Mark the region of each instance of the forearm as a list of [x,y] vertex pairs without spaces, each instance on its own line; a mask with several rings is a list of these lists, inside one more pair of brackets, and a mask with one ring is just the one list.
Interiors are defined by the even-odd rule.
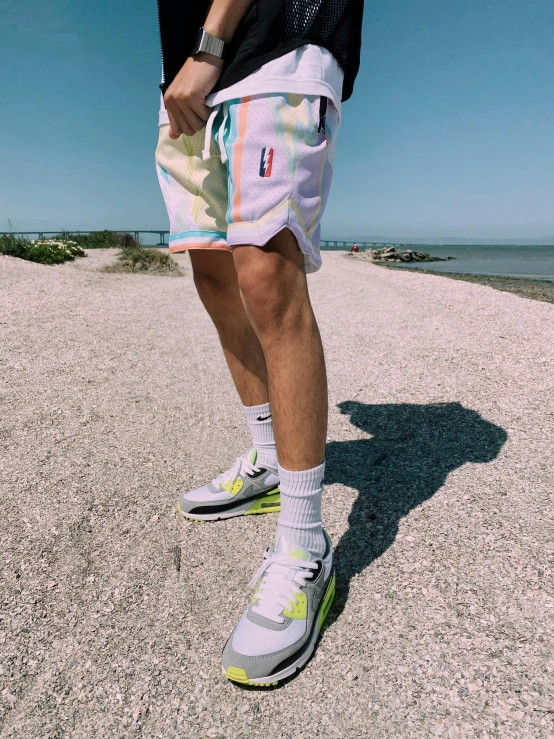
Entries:
[[205,31],[227,43],[231,41],[239,24],[255,0],[212,0],[210,7],[204,26]]
[[[182,134],[191,136],[202,128],[209,115],[209,111],[206,105],[206,99],[218,80],[224,67],[224,61],[207,53],[202,52],[194,56],[189,57],[169,87],[164,97],[165,106],[168,114],[170,126],[170,137],[176,139]],[[204,26],[205,31],[229,44],[238,26],[252,4],[255,0],[212,0]]]

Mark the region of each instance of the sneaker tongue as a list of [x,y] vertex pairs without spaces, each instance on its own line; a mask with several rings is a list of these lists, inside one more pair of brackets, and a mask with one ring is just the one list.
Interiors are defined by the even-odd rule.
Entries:
[[257,455],[257,451],[256,447],[252,447],[244,455],[250,464],[254,465],[256,463]]
[[309,551],[303,547],[291,541],[282,535],[277,541],[275,548],[275,555],[283,555],[302,561],[311,561],[315,559]]

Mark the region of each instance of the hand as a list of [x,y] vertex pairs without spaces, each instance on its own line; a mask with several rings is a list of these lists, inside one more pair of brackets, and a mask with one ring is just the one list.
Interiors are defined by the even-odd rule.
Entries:
[[176,140],[182,134],[190,137],[204,126],[209,116],[209,108],[205,105],[205,100],[216,84],[223,70],[224,64],[223,60],[209,54],[202,52],[193,57],[189,57],[167,90],[164,96],[164,102],[168,115],[170,126],[169,137]]

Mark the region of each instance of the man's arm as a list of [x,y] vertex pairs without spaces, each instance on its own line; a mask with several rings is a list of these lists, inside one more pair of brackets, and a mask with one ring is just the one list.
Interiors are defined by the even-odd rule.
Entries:
[[[223,70],[224,61],[203,51],[194,57],[189,57],[165,93],[164,100],[170,124],[170,138],[176,139],[182,134],[191,136],[203,127],[209,116],[209,110],[204,101],[216,84]],[[231,41],[240,22],[254,0],[212,0],[209,12],[204,24],[204,29],[209,33],[221,39],[227,43]]]

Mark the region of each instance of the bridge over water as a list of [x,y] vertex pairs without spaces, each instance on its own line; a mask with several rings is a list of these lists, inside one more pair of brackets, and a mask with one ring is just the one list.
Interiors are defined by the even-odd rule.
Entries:
[[[129,233],[140,243],[145,246],[168,247],[168,237],[170,232],[166,230],[133,230],[117,230],[112,233],[122,234]],[[392,246],[406,248],[414,245],[391,242],[385,242],[379,243],[375,242],[336,240],[321,240],[321,249],[336,250],[349,249],[356,244],[360,249],[373,248],[380,248]],[[60,235],[60,231],[27,231],[23,232],[0,232],[1,235],[12,233],[16,235],[32,239],[41,239],[52,238]],[[96,231],[67,231],[63,233],[67,236],[76,235],[88,235],[100,232]],[[142,235],[147,235],[146,239],[142,239]]]

